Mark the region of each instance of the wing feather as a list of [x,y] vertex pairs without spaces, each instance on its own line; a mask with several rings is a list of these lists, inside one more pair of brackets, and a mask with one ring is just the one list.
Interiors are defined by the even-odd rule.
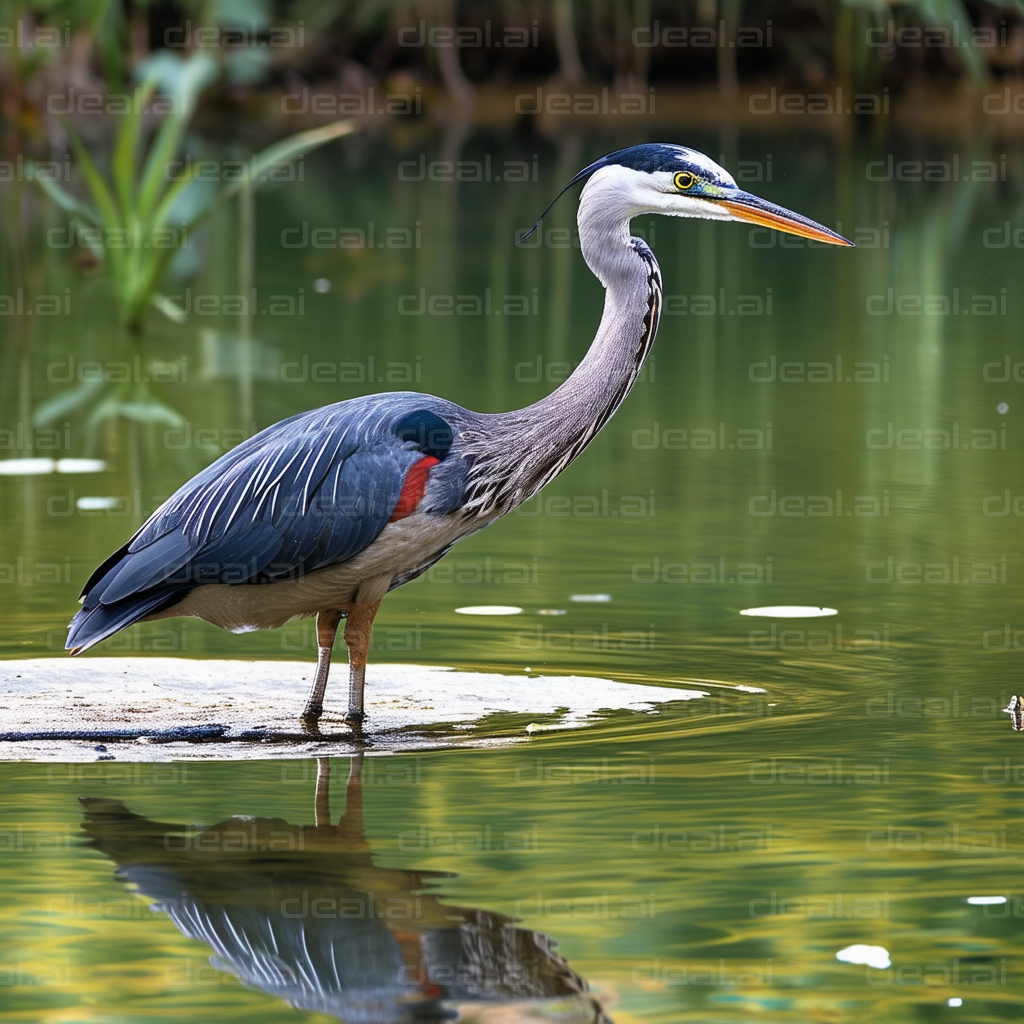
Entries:
[[[86,648],[140,617],[131,615],[131,608],[167,607],[194,587],[210,583],[242,584],[293,579],[325,567],[347,561],[371,544],[387,523],[397,503],[406,471],[423,456],[416,444],[398,437],[393,424],[425,397],[405,394],[357,399],[296,416],[272,426],[221,457],[178,490],[143,525],[130,542],[94,572],[83,594],[83,607],[73,621],[67,647]],[[98,615],[100,604],[110,612]]]

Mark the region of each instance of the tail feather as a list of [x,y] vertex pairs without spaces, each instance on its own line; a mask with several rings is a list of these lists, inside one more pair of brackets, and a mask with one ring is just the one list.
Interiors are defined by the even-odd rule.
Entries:
[[97,604],[90,608],[82,608],[74,616],[70,624],[65,647],[74,655],[81,653],[148,615],[174,604],[181,596],[180,591],[172,588],[164,588],[130,596],[109,605]]
[[129,544],[126,543],[101,563],[94,571],[84,586],[79,598],[80,602],[85,601],[96,586],[110,572],[116,567],[120,565],[121,561],[128,555]]

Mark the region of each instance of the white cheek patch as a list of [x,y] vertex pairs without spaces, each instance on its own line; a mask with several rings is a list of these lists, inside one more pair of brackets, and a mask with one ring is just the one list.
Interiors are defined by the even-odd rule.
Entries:
[[671,203],[655,211],[664,215],[689,218],[722,220],[723,221],[739,221],[728,209],[711,201],[698,199],[691,199],[679,195],[667,197]]
[[638,171],[618,165],[610,165],[595,172],[585,186],[581,195],[581,200],[594,198],[601,195],[614,195],[631,206],[643,206],[649,202],[652,191],[660,188],[662,178],[667,180],[671,184],[672,175],[662,172],[651,174]]
[[739,220],[730,211],[711,200],[687,195],[674,186],[675,172],[661,171],[651,173],[637,171],[617,165],[611,165],[596,171],[582,190],[580,210],[597,209],[617,215],[621,212],[630,218],[648,213],[655,213],[670,216],[728,221]]

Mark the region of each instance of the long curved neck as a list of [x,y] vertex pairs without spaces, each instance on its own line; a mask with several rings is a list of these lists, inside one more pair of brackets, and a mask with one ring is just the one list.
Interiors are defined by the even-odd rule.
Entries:
[[521,504],[561,472],[582,452],[628,395],[654,342],[661,306],[661,278],[658,264],[646,243],[629,235],[629,219],[642,211],[629,204],[610,182],[591,181],[582,194],[577,218],[584,260],[606,289],[603,316],[588,353],[570,377],[554,392],[525,409],[489,416],[485,436],[470,440],[466,447],[477,466],[467,505],[504,514]]
[[585,357],[570,378],[554,392],[526,410],[557,421],[564,428],[573,432],[584,424],[593,425],[584,444],[592,438],[616,410],[631,389],[655,338],[661,306],[661,273],[653,253],[643,240],[629,237],[629,219],[639,211],[629,206],[607,181],[594,181],[583,191],[577,216],[583,256],[591,270],[606,288],[603,315],[594,339]]

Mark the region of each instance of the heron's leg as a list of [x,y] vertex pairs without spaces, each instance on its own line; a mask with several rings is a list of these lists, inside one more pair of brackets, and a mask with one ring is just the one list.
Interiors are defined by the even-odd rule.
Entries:
[[364,754],[362,750],[355,750],[352,755],[349,766],[349,772],[346,788],[345,810],[338,822],[338,826],[346,837],[366,845],[363,815],[362,771]]
[[317,760],[317,770],[315,796],[315,826],[330,825],[329,796],[330,770],[330,758],[320,756]]
[[350,672],[349,701],[346,720],[356,726],[360,725],[364,716],[364,693],[365,671],[372,629],[373,620],[379,608],[380,600],[372,603],[355,603],[348,614],[344,634],[344,639],[348,649]]
[[324,696],[329,674],[332,652],[337,630],[342,617],[342,611],[325,611],[317,614],[316,627],[318,647],[318,658],[315,676],[302,717],[305,720],[317,721],[322,713]]

